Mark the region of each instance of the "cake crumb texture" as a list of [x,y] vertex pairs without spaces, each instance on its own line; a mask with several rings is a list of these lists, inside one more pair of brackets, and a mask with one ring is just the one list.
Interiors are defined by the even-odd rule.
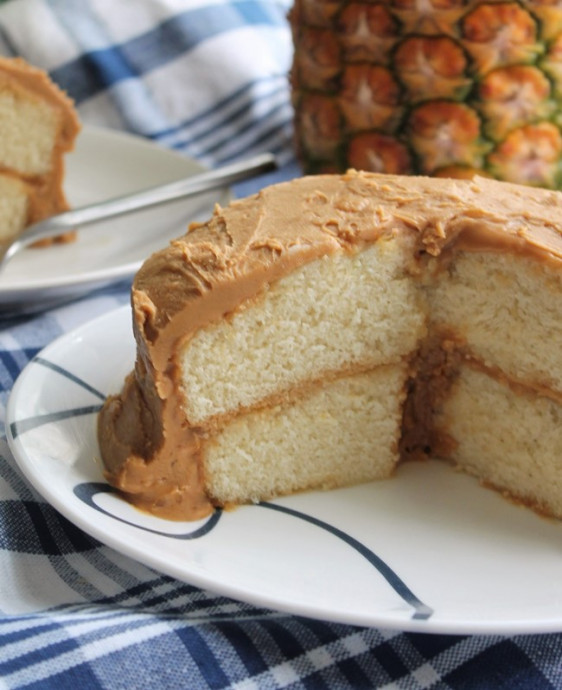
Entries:
[[214,437],[205,451],[205,472],[207,489],[215,501],[222,504],[256,501],[308,489],[330,489],[385,478],[391,475],[398,459],[398,444],[401,421],[401,404],[405,394],[407,371],[403,364],[375,368],[370,372],[342,378],[328,384],[319,383],[305,394],[285,403],[239,416]]
[[327,256],[300,268],[266,288],[260,296],[228,318],[199,331],[188,341],[181,356],[186,416],[191,423],[198,424],[210,417],[254,406],[262,400],[308,381],[337,375],[341,371],[366,370],[380,364],[398,363],[413,350],[425,330],[424,308],[414,282],[404,269],[411,254],[411,243],[381,241],[358,253]]
[[435,425],[454,437],[457,444],[453,458],[457,466],[490,485],[547,515],[562,516],[562,407],[552,400],[530,393],[517,393],[485,372],[464,366],[449,396],[435,414]]

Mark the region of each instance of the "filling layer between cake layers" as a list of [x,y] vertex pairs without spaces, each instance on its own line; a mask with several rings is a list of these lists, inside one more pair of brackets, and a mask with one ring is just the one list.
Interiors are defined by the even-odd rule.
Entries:
[[[181,358],[185,416],[203,438],[201,459],[206,491],[219,504],[240,503],[311,488],[329,488],[391,476],[400,456],[418,457],[436,453],[506,493],[546,513],[562,516],[562,429],[560,425],[562,382],[559,349],[551,345],[561,341],[560,275],[546,265],[521,256],[491,252],[459,252],[432,270],[431,259],[422,276],[413,264],[411,243],[405,238],[382,239],[360,253],[331,256],[305,266],[270,286],[262,296],[247,304],[227,320],[194,334]],[[415,435],[409,445],[401,441],[403,429],[415,425]],[[404,408],[408,392],[419,399]],[[423,363],[418,363],[418,351],[424,350]],[[421,368],[423,375],[412,383]]]

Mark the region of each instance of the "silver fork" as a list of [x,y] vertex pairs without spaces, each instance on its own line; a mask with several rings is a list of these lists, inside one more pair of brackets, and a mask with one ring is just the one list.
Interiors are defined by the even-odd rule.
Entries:
[[184,179],[163,185],[147,189],[128,195],[81,207],[56,215],[27,227],[9,246],[5,247],[0,266],[3,265],[22,249],[36,241],[53,237],[67,231],[104,220],[172,201],[195,196],[204,192],[226,186],[277,169],[277,164],[274,154],[266,153],[210,171],[192,175]]

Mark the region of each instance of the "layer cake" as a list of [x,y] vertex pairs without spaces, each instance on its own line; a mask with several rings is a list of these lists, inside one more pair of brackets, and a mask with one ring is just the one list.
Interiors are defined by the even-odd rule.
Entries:
[[215,210],[214,216],[148,259],[135,277],[132,291],[133,323],[137,349],[136,365],[119,394],[109,397],[99,416],[99,441],[107,478],[124,496],[143,509],[172,519],[198,519],[217,507],[252,502],[304,490],[326,489],[391,477],[399,461],[438,456],[505,494],[545,514],[562,518],[562,194],[484,179],[452,180],[382,175],[352,171],[346,174],[305,177],[263,189],[259,194]]

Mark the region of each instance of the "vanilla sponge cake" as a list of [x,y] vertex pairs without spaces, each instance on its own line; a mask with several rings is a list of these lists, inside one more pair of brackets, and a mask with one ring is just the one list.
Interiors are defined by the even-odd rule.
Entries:
[[[80,126],[72,101],[48,76],[44,71],[30,65],[20,58],[0,58],[0,175],[0,242],[10,241],[28,225],[67,209],[68,205],[63,189],[64,173],[64,154],[73,148]],[[59,240],[69,240],[73,234],[60,235]]]
[[108,480],[133,503],[156,514],[175,519],[199,519],[217,507],[252,502],[307,489],[325,489],[390,477],[398,462],[430,456],[443,458],[494,488],[548,515],[562,517],[562,194],[483,179],[454,180],[390,176],[351,171],[344,175],[306,177],[266,188],[257,195],[215,210],[213,217],[147,260],[134,279],[132,298],[137,355],[135,367],[120,393],[107,399],[98,419],[99,443]]

